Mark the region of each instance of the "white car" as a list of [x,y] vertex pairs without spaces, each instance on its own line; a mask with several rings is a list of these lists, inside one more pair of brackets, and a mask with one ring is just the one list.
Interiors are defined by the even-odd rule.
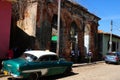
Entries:
[[105,62],[108,63],[115,63],[120,64],[120,52],[110,52],[106,54],[105,57]]

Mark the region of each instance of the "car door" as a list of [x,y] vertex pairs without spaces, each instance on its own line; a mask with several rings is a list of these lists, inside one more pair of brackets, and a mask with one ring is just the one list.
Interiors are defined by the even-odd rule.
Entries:
[[[59,74],[63,72],[63,70],[66,70],[63,68],[62,67],[57,56],[55,55],[47,55],[42,57],[38,60],[40,61],[42,66],[44,66],[44,71],[43,69],[42,74],[48,75],[52,75]],[[47,74],[45,74],[46,71]]]
[[51,55],[50,54],[49,59],[50,66],[48,70],[48,75],[53,75],[60,74],[64,72],[66,68],[66,67],[61,65],[64,63],[61,63],[61,62],[57,56],[55,55]]
[[120,51],[119,53],[118,51],[117,56],[120,62]]

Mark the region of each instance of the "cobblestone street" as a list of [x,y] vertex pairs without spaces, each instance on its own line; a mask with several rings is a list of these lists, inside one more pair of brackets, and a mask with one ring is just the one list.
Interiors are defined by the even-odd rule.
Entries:
[[[120,65],[112,64],[107,64],[103,62],[102,63],[92,64],[86,65],[86,64],[82,66],[83,65],[74,66],[73,69],[73,73],[69,74],[71,75],[63,76],[57,76],[51,77],[48,79],[43,79],[46,80],[120,80],[119,73],[120,75]],[[1,77],[0,80],[7,80],[6,77]]]

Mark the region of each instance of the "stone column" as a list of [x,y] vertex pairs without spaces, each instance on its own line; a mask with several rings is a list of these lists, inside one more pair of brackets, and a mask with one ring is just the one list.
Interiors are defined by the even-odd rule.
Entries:
[[91,27],[90,32],[90,50],[92,51],[93,55],[93,61],[97,60],[98,56],[98,52],[97,51],[98,49],[97,44],[98,42],[97,39],[98,41],[97,36],[97,30],[98,32],[97,28],[97,24],[94,22],[93,21],[89,22],[90,24],[90,29]]

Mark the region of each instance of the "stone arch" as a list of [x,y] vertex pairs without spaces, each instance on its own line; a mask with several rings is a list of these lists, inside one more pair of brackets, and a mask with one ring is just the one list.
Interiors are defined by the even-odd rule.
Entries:
[[[45,5],[47,4],[39,4],[37,12],[37,24],[36,29],[37,27],[36,31],[36,35],[37,39],[36,37],[37,41],[36,39],[36,44],[40,44],[37,46],[37,49],[49,49],[50,51],[51,42],[52,32],[52,28],[53,24],[52,26],[53,19],[53,17],[55,22],[55,20],[58,21],[56,20],[57,18],[57,5],[52,3],[48,3],[50,4]],[[47,39],[47,36],[49,41],[45,40]],[[48,43],[48,45],[45,44]],[[57,29],[57,25],[56,26]],[[44,35],[43,33],[44,31]],[[57,21],[56,23],[57,24]],[[43,35],[45,36],[42,36]]]
[[56,4],[50,3],[49,2],[47,9],[48,7],[47,11],[49,16],[49,21],[52,22],[52,20],[55,14],[56,16],[58,12],[58,6]]
[[90,31],[89,36],[90,36],[89,39],[90,37],[89,41],[90,45],[89,43],[89,49],[92,51],[93,55],[93,60],[96,60],[98,57],[98,33],[97,35],[98,27],[97,28],[98,24],[93,21],[88,21],[87,24],[89,24],[89,33]]
[[65,26],[67,30],[65,31],[68,31],[70,27],[71,24],[69,23],[72,23],[73,19],[71,13],[66,9],[61,9],[61,19],[63,23],[63,26]]
[[83,29],[82,25],[81,27],[82,23],[82,19],[77,15],[73,15],[73,23],[74,21],[81,32]]

